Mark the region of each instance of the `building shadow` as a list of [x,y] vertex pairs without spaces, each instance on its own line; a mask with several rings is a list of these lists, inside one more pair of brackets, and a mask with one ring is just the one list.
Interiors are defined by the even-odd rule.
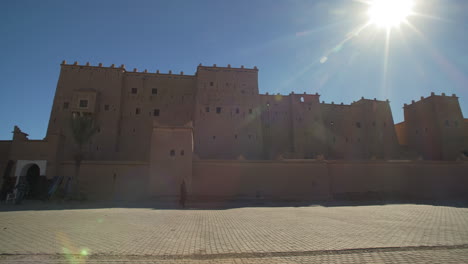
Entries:
[[24,200],[20,205],[2,203],[0,206],[0,212],[17,211],[36,211],[59,210],[72,210],[101,209],[118,208],[164,210],[225,210],[243,208],[265,208],[298,207],[347,207],[370,206],[399,205],[422,205],[439,206],[461,208],[468,208],[468,199],[419,200],[411,199],[338,199],[322,201],[263,199],[223,199],[201,200],[188,200],[184,209],[177,200],[166,199],[165,201],[160,201],[145,199],[146,200],[122,201],[70,201],[50,200],[46,201],[38,200]]

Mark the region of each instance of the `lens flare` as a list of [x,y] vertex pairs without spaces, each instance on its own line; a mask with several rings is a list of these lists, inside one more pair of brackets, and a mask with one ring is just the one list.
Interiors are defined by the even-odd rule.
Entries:
[[390,29],[390,28],[399,26],[402,22],[406,21],[406,18],[411,15],[414,4],[414,0],[375,0],[370,3],[370,6],[368,10],[368,14],[370,19],[370,23],[378,26],[379,27]]

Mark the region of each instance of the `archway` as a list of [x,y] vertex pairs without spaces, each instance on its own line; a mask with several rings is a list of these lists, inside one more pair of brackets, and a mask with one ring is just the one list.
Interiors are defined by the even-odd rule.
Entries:
[[47,161],[43,160],[18,160],[17,163],[15,175],[17,180],[16,182],[16,186],[22,186],[26,189],[23,190],[26,192],[24,198],[29,199],[42,199],[47,197],[47,188],[48,186],[46,177],[45,172]]
[[38,165],[34,164],[32,164],[27,170],[25,175],[27,183],[29,187],[29,191],[26,196],[26,198],[31,199],[40,199],[42,194],[43,194],[43,182],[40,176],[40,169]]

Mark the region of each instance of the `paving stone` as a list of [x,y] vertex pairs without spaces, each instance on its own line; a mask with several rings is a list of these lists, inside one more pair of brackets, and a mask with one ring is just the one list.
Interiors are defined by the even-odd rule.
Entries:
[[[124,259],[133,256],[138,263],[468,263],[468,218],[468,209],[462,207],[403,204],[401,205],[274,207],[253,207],[207,210],[187,209],[123,208],[73,209],[54,210],[14,207],[15,211],[8,211],[10,207],[0,206],[0,255],[0,262],[9,263],[28,263],[33,257],[51,264],[51,256],[57,256],[56,263],[62,263],[61,255],[87,253],[86,263],[136,263]],[[341,254],[349,249],[366,249],[370,251]],[[378,251],[386,248],[394,248],[401,251]],[[400,249],[410,247],[409,252]],[[203,256],[199,260],[192,256]],[[312,252],[326,252],[318,255]],[[104,255],[106,259],[96,258]],[[258,257],[254,254],[265,254]]]

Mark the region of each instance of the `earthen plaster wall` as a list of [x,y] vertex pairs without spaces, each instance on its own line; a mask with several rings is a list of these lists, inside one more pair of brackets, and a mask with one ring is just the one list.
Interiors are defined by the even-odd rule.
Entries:
[[442,159],[447,160],[453,160],[460,155],[462,146],[464,129],[463,126],[463,118],[457,96],[436,95],[432,94],[427,98],[422,97],[420,101],[413,101],[410,105],[405,105],[404,110],[406,129],[406,133],[409,147],[415,150],[425,159],[438,160]]
[[[87,196],[91,200],[107,199],[126,200],[140,199],[148,196],[148,171],[149,167],[147,162],[123,161],[85,161],[81,163],[79,179],[81,189]],[[61,175],[74,175],[75,166],[73,161],[61,163],[60,172]]]
[[207,67],[199,66],[197,70],[197,90],[195,99],[194,122],[195,153],[201,158],[222,159],[234,159],[241,155],[251,159],[258,159],[263,157],[263,137],[260,116],[261,112],[258,93],[258,71],[254,69],[215,67]]
[[328,187],[327,168],[324,163],[314,162],[303,162],[299,161],[295,162],[281,161],[210,161],[207,160],[203,161],[195,161],[193,164],[192,196],[201,198],[206,197],[258,197],[280,199],[328,199]]
[[349,198],[349,195],[374,193],[383,198],[436,199],[467,197],[466,189],[468,188],[468,162],[452,162],[396,161],[392,162],[372,161],[353,162],[345,161],[330,161],[322,162],[306,160],[264,161],[215,161],[195,161],[193,165],[193,175],[192,194],[196,197],[255,197],[259,195],[266,198],[287,199],[323,199],[331,196],[345,198]]

